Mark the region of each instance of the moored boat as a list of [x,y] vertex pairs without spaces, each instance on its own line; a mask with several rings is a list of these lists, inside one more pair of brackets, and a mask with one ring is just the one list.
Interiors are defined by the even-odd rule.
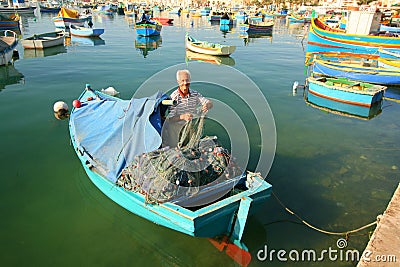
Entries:
[[64,31],[54,31],[56,32],[51,32],[39,34],[35,34],[32,36],[25,38],[21,41],[22,46],[26,49],[42,49],[55,46],[64,45],[65,33]]
[[72,25],[80,26],[84,26],[85,22],[90,21],[91,21],[91,16],[81,16],[77,10],[68,9],[64,7],[63,6],[57,15],[57,16],[52,19],[54,23],[57,28],[69,28],[71,24]]
[[236,46],[227,45],[223,45],[215,43],[211,43],[204,41],[200,41],[195,39],[187,34],[185,38],[186,48],[194,52],[206,54],[210,55],[223,56],[228,56],[233,53],[236,49]]
[[0,31],[0,66],[5,65],[6,65],[12,60],[13,54],[14,49],[17,47],[18,43],[18,38],[16,33],[10,30]]
[[150,18],[152,19],[150,20],[157,21],[163,25],[170,25],[172,24],[174,19],[170,18],[160,17],[152,17],[154,18]]
[[393,69],[377,67],[368,65],[360,61],[352,63],[351,62],[333,61],[318,59],[313,59],[311,70],[314,75],[320,76],[339,77],[370,83],[389,85],[400,85],[400,71]]
[[70,34],[75,36],[86,37],[98,37],[102,34],[104,33],[104,29],[100,28],[92,28],[82,27],[74,25],[71,25],[70,28]]
[[[140,99],[123,100],[89,89],[83,92],[79,98],[80,104],[70,112],[69,129],[73,147],[88,177],[105,195],[124,208],[135,214],[160,225],[196,237],[213,237],[226,235],[236,244],[246,249],[240,242],[248,216],[258,207],[264,203],[271,193],[271,185],[264,181],[260,175],[252,173],[229,176],[225,175],[221,178],[202,188],[196,187],[187,187],[181,182],[164,180],[167,176],[150,174],[141,163],[139,168],[135,163],[138,159],[144,164],[149,163],[159,155],[171,152],[168,148],[160,150],[161,140],[160,131],[161,124],[160,109],[166,96],[160,93]],[[145,171],[149,175],[132,176],[129,170]],[[208,155],[222,157],[223,150],[216,149]],[[192,202],[205,201],[201,206],[190,206]],[[163,167],[174,168],[171,164],[157,166],[160,171]],[[155,199],[157,192],[162,200]],[[157,179],[154,183],[146,179]],[[207,175],[200,177],[207,181]],[[220,195],[221,191],[228,193]],[[194,161],[195,157],[187,160]]]
[[271,20],[263,22],[259,22],[249,21],[247,32],[250,33],[272,32],[274,24],[275,23]]
[[0,30],[19,30],[19,27],[20,17],[18,14],[4,15],[0,13]]
[[371,107],[378,104],[382,101],[386,87],[384,86],[360,82],[343,78],[331,78],[321,77],[323,78],[307,77],[307,101],[321,107],[325,107],[334,110],[363,117],[370,117]]
[[147,18],[144,12],[139,22],[136,22],[136,27],[135,25],[136,32],[138,35],[145,36],[149,36],[160,35],[161,30],[162,28],[162,24],[157,21],[152,21],[148,19]]

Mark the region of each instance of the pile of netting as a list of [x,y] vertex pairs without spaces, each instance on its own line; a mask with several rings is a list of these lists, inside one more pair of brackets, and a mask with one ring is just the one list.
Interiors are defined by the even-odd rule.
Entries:
[[134,160],[126,166],[117,182],[118,186],[123,186],[125,190],[139,192],[145,195],[147,203],[160,203],[184,197],[189,197],[195,195],[207,185],[211,186],[239,177],[244,171],[234,163],[228,150],[218,145],[216,137],[205,137],[201,138],[202,134],[204,119],[204,115],[186,123],[181,132],[180,138],[177,146],[172,148],[168,147],[163,148],[136,156]]

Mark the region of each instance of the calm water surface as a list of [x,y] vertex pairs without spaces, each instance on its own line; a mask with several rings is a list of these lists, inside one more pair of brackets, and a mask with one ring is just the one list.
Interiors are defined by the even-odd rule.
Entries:
[[[0,212],[1,264],[7,266],[237,266],[230,258],[215,249],[206,239],[194,238],[158,226],[128,212],[103,195],[89,180],[70,144],[67,122],[55,120],[52,111],[53,102],[63,100],[70,104],[82,91],[86,82],[98,89],[113,86],[119,91],[122,98],[130,98],[137,88],[152,75],[172,65],[186,63],[190,67],[192,61],[185,59],[184,36],[187,31],[199,39],[236,45],[237,49],[228,64],[249,76],[260,89],[269,103],[275,119],[277,134],[277,148],[272,168],[266,179],[273,185],[273,190],[285,204],[311,224],[330,231],[344,231],[354,229],[371,222],[385,209],[399,180],[399,152],[400,105],[386,100],[381,114],[370,120],[351,118],[325,112],[307,105],[303,98],[301,88],[293,97],[292,86],[294,81],[304,82],[304,53],[302,29],[290,29],[277,19],[272,36],[245,39],[236,27],[225,34],[204,19],[191,19],[175,17],[175,25],[163,27],[160,38],[147,45],[139,44],[132,24],[122,16],[94,16],[94,27],[106,28],[100,40],[70,39],[67,47],[43,52],[26,51],[19,45],[20,58],[12,66],[0,67],[0,131],[1,163]],[[257,213],[248,219],[243,240],[250,249],[253,259],[250,266],[274,266],[293,265],[293,262],[259,261],[255,255],[267,244],[269,250],[314,249],[319,252],[330,247],[336,250],[336,237],[317,232],[303,225],[283,209],[272,196]],[[37,17],[23,17],[23,37],[38,33],[55,30],[50,15],[44,15]],[[363,250],[368,240],[368,230],[349,237],[348,248]],[[324,262],[301,262],[301,266],[353,266],[352,262],[331,262],[327,257]],[[260,150],[255,137],[252,143],[252,167]],[[208,91],[205,85],[203,94],[223,98],[224,93]],[[392,93],[398,94],[397,89],[391,89]],[[254,124],[249,117],[248,126]],[[161,90],[170,90],[160,85]]]

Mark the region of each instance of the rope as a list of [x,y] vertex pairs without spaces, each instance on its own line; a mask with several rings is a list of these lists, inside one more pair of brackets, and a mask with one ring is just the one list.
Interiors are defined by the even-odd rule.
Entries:
[[384,100],[392,101],[398,103],[400,103],[400,100],[398,99],[391,98],[387,97],[383,97]]
[[378,218],[377,220],[373,222],[363,226],[356,229],[351,230],[343,232],[335,232],[324,230],[310,224],[283,204],[281,200],[276,196],[274,192],[272,192],[272,194],[276,199],[281,206],[288,212],[293,215],[304,224],[312,229],[325,234],[334,235],[340,235],[348,237],[349,234],[361,231],[362,230],[370,227],[378,223]]

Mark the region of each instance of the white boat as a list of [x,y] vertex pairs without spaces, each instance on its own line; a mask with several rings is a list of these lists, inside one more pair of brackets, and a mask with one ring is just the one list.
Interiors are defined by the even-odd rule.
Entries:
[[70,34],[75,36],[86,37],[99,37],[100,35],[104,33],[104,29],[100,28],[90,28],[82,27],[74,25],[71,25],[70,28]]
[[8,30],[0,32],[0,66],[2,65],[6,65],[11,61],[13,54],[13,52],[16,47],[18,43],[18,38],[16,33],[10,30]]
[[185,38],[186,48],[194,52],[211,55],[218,56],[228,56],[234,52],[236,48],[236,46],[224,45],[202,41],[197,40],[192,37],[188,35],[187,34]]
[[34,34],[33,36],[26,38],[21,41],[22,45],[25,49],[42,49],[50,47],[52,47],[60,45],[64,45],[65,33],[64,31],[54,31],[56,32],[51,32],[40,34]]

